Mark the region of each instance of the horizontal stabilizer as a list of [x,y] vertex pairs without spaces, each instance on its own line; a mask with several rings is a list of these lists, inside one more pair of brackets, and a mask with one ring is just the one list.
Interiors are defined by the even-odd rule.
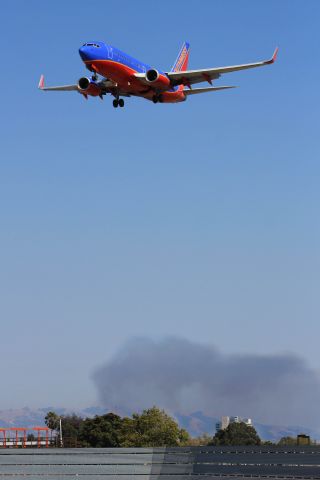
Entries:
[[197,94],[215,91],[229,89],[234,88],[238,88],[235,86],[221,86],[217,87],[211,87],[205,88],[189,89],[183,90],[183,93],[188,96],[189,95]]

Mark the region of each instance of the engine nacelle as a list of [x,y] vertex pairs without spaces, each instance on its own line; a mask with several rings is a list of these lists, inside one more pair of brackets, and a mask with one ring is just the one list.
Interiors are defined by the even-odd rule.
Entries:
[[88,78],[87,77],[83,77],[79,79],[78,84],[78,88],[80,92],[81,93],[86,95],[97,96],[101,95],[101,88],[94,82]]
[[155,69],[151,69],[146,72],[146,79],[148,83],[152,84],[153,87],[159,90],[163,90],[163,91],[167,90],[170,86],[170,79],[165,75],[160,73],[156,70]]

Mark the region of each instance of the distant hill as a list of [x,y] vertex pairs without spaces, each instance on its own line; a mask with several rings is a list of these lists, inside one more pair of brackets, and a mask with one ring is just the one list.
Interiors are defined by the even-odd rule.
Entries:
[[284,426],[266,425],[258,423],[254,425],[260,438],[264,440],[269,440],[275,442],[277,442],[280,438],[289,436],[292,437],[296,437],[297,435],[302,433],[310,436],[312,440],[320,440],[320,432],[306,427],[298,426]]
[[83,417],[91,417],[95,415],[101,415],[106,412],[106,409],[99,407],[89,407],[81,410],[61,408],[52,406],[45,407],[36,409],[32,409],[28,407],[24,407],[20,409],[14,409],[0,410],[0,428],[17,426],[22,427],[31,427],[44,425],[44,419],[48,411],[53,411],[60,415],[76,414]]
[[[320,432],[312,429],[301,426],[290,426],[268,425],[258,423],[254,423],[254,426],[261,439],[276,442],[281,438],[287,436],[296,437],[298,434],[303,433],[308,435],[315,440],[320,439]],[[214,435],[215,431],[215,425],[219,419],[207,416],[200,412],[195,412],[188,415],[184,415],[176,414],[175,416],[181,427],[185,428],[192,436],[198,436],[204,433],[208,433],[210,435]]]
[[[80,410],[73,410],[51,406],[35,409],[27,407],[19,409],[14,409],[0,410],[0,427],[31,427],[44,425],[44,418],[47,412],[52,410],[62,415],[75,413],[80,416],[85,417],[91,417],[95,415],[101,415],[107,412],[107,409],[100,407],[90,407]],[[186,429],[192,436],[199,436],[205,433],[213,436],[215,432],[215,425],[218,420],[217,418],[208,416],[201,411],[197,411],[188,415],[184,415],[177,413],[174,416],[181,427]],[[303,433],[309,435],[313,439],[320,440],[320,432],[312,429],[301,426],[288,426],[268,425],[256,423],[254,425],[259,435],[263,440],[278,441],[281,437],[290,436],[294,437],[298,434]],[[123,416],[129,412],[121,412]]]

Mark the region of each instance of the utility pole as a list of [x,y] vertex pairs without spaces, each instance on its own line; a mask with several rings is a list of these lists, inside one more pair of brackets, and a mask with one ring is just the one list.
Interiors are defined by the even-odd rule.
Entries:
[[62,420],[60,416],[59,423],[59,433],[60,441],[60,445],[61,449],[63,447],[63,443],[62,428]]

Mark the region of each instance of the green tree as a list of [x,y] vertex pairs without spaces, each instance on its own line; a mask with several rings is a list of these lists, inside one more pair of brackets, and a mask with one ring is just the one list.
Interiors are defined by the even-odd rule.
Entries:
[[184,429],[180,429],[176,421],[164,411],[156,407],[144,410],[140,415],[136,413],[132,415],[132,419],[125,419],[122,428],[122,446],[131,447],[152,447],[173,446],[177,446],[188,443],[190,438],[188,433]]
[[77,438],[79,437],[81,428],[84,421],[85,420],[81,417],[75,414],[70,414],[72,415],[65,415],[61,417],[62,429],[63,437],[66,438]]
[[136,420],[125,416],[122,420],[122,424],[119,436],[119,440],[121,447],[127,447],[142,446],[142,440],[139,436],[139,432],[137,432],[136,425]]
[[211,436],[207,433],[205,433],[197,437],[190,438],[187,444],[187,445],[194,446],[203,446],[210,445],[212,442],[212,436]]
[[212,445],[260,445],[261,441],[255,429],[251,426],[249,426],[242,422],[237,423],[231,423],[226,429],[218,431],[213,438],[212,442],[209,443]]
[[59,426],[59,422],[60,418],[55,412],[51,411],[50,411],[46,414],[45,419],[45,423],[49,429],[54,430],[58,430]]
[[[108,413],[104,415],[84,419],[76,414],[61,416],[64,445],[66,444],[93,447],[154,447],[191,445],[191,438],[186,430],[180,429],[176,421],[163,410],[153,407],[153,408],[145,410],[140,414],[133,414],[132,418],[126,417],[122,418],[114,413]],[[60,417],[53,412],[49,412],[46,417],[45,421],[49,428],[57,429]]]
[[180,428],[179,439],[179,445],[182,446],[189,445],[191,441],[191,438],[187,430],[182,428],[181,430]]
[[101,416],[96,416],[93,418],[88,418],[83,421],[80,430],[79,438],[83,445],[94,447],[121,447],[119,438],[121,434],[122,423],[123,421],[120,416],[112,413],[108,413]]
[[297,439],[293,437],[288,436],[284,436],[279,440],[278,445],[297,445]]

